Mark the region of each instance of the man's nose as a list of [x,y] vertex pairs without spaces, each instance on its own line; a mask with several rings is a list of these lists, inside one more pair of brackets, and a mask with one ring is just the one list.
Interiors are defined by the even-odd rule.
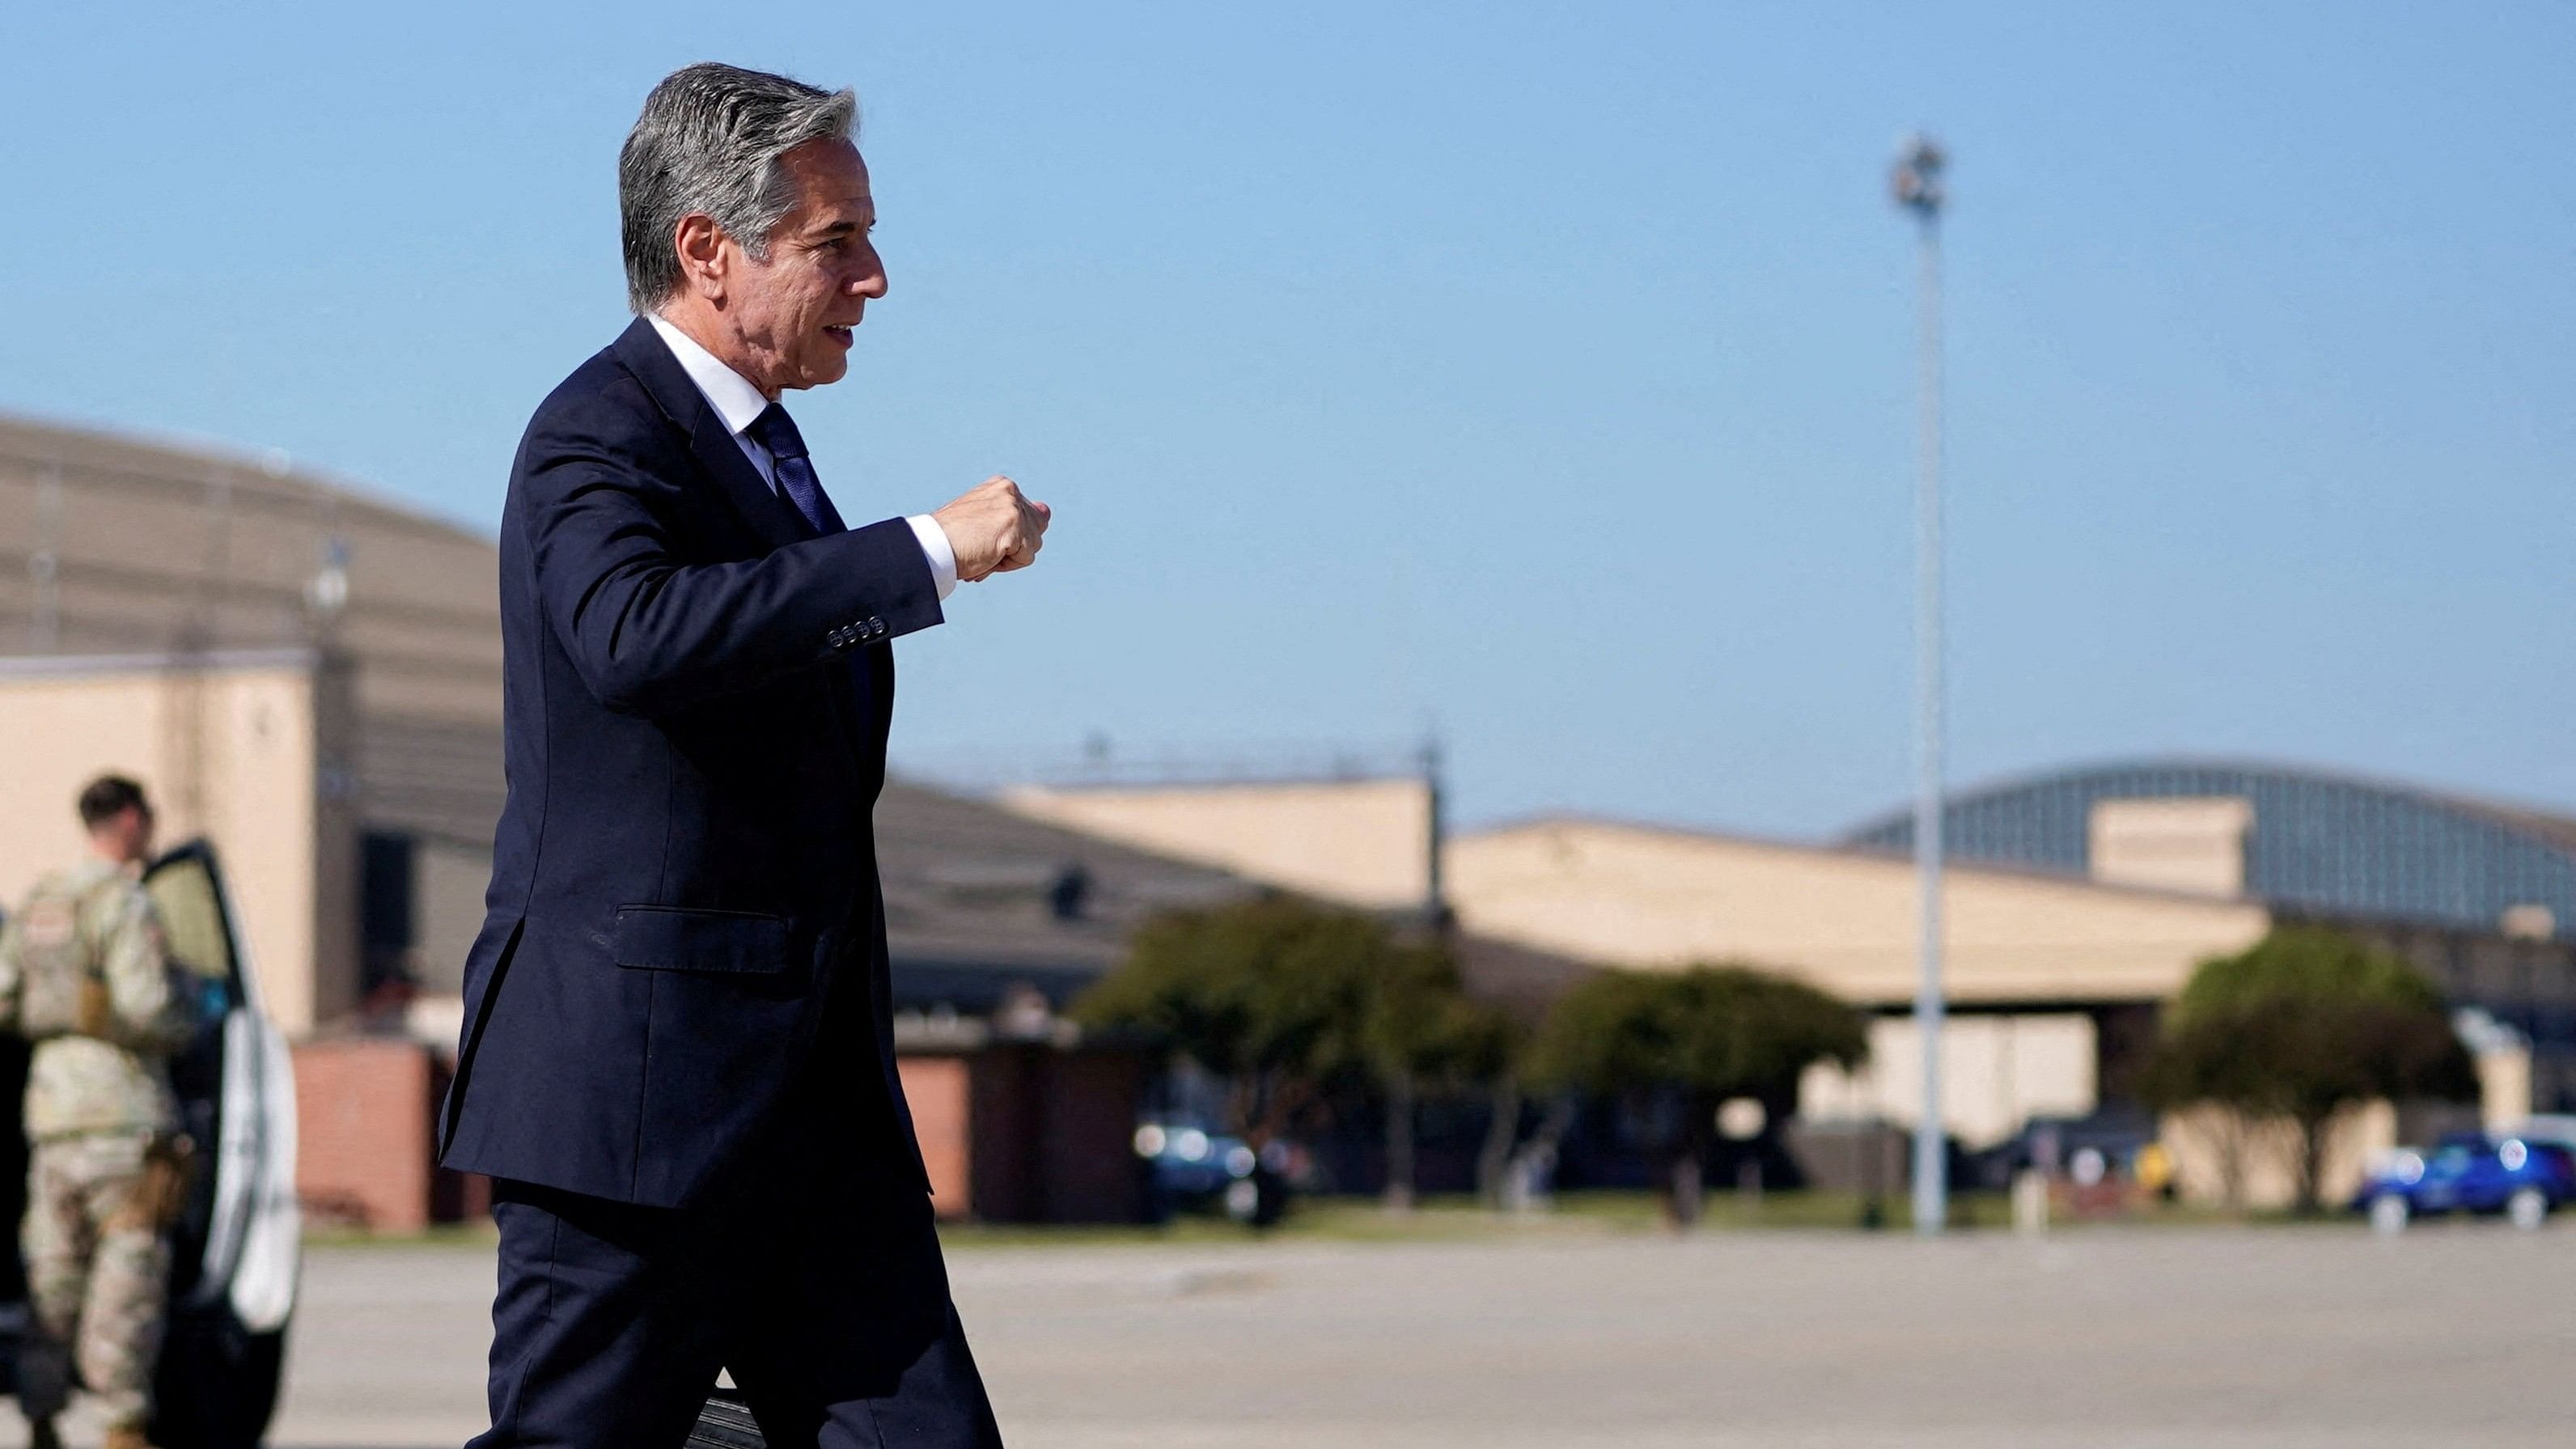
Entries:
[[886,272],[881,262],[871,258],[872,265],[867,266],[851,279],[848,289],[851,295],[873,300],[884,297],[888,290]]

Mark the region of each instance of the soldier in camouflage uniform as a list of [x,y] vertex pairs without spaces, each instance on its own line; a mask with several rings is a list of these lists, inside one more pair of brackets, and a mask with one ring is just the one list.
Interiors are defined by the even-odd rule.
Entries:
[[196,1026],[197,998],[164,955],[162,927],[138,876],[150,853],[153,820],[139,785],[107,776],[83,791],[78,808],[91,833],[92,858],[45,878],[0,933],[0,1025],[34,1042],[23,1117],[31,1151],[28,1207],[22,1234],[32,1321],[22,1353],[19,1393],[38,1449],[52,1449],[72,1361],[106,1413],[109,1449],[148,1449],[145,1434],[171,1265],[166,1227],[180,1197],[183,1154],[166,1062]]

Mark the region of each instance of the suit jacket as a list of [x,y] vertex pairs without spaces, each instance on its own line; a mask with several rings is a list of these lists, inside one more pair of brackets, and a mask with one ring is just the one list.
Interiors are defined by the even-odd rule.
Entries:
[[888,639],[941,622],[936,586],[916,536],[901,518],[820,538],[769,488],[660,338],[641,319],[564,381],[535,412],[516,457],[499,537],[508,794],[496,837],[486,919],[465,965],[463,1035],[440,1129],[444,1165],[626,1202],[675,1207],[703,1195],[829,1063],[829,1079],[883,1084],[901,1132],[851,1121],[847,1141],[886,1160],[883,1171],[923,1178],[892,1057],[884,922],[869,815],[881,784],[894,681]]

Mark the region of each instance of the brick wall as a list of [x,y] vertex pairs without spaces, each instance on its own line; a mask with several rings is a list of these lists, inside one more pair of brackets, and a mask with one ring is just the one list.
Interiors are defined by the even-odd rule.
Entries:
[[1142,1220],[1148,1209],[1145,1177],[1130,1144],[1147,1069],[1143,1056],[1124,1050],[1063,1050],[1028,1044],[999,1044],[964,1051],[906,1053],[898,1062],[939,1217],[994,1222],[1110,1222]]
[[943,1219],[959,1219],[969,1215],[971,1183],[968,1062],[962,1057],[906,1054],[898,1058],[898,1068],[906,1102],[912,1113],[917,1140],[931,1185],[935,1213]]
[[[1121,1221],[1143,1216],[1143,1186],[1129,1142],[1144,1074],[1142,1059],[1125,1052],[1063,1052],[1028,1046],[999,1046],[964,1054],[906,1054],[898,1063],[940,1216],[1006,1221]],[[479,1216],[488,1209],[488,1184],[432,1168],[433,1123],[446,1075],[431,1049],[402,1039],[354,1038],[311,1042],[293,1048],[300,1134],[297,1181],[306,1214],[317,1223],[389,1233],[415,1232],[431,1223]]]
[[310,1220],[383,1232],[418,1231],[432,1219],[432,1134],[438,1075],[431,1050],[413,1042],[379,1038],[309,1042],[293,1048],[299,1130],[297,1188]]

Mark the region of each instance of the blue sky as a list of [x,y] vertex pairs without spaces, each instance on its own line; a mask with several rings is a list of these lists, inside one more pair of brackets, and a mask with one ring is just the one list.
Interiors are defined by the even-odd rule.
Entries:
[[1572,808],[1798,836],[1833,831],[1904,797],[1909,785],[1911,238],[1882,193],[1894,136],[1923,124],[1954,151],[1949,349],[1954,781],[2141,752],[2253,753],[2576,809],[2576,86],[2576,7],[1857,5],[618,6],[8,7],[0,17],[0,164],[20,259],[0,274],[0,410],[268,449],[488,529],[527,410],[622,325],[613,152],[650,82],[686,61],[720,57],[860,89],[891,277],[846,384],[794,400],[829,487],[851,518],[922,510],[1003,469],[1059,508],[1043,567],[961,593],[947,626],[905,644],[899,759],[1064,755],[1097,730],[1123,755],[1402,740],[1439,721],[1466,820]]

